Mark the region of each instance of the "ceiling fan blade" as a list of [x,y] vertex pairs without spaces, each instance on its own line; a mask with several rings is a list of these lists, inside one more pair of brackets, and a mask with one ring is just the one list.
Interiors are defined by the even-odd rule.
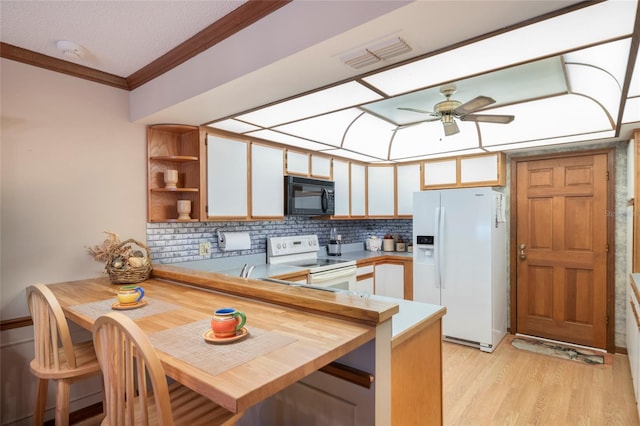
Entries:
[[471,114],[463,116],[459,120],[466,121],[485,122],[492,123],[507,124],[514,120],[515,117],[512,115],[502,115],[480,114]]
[[414,112],[424,114],[435,114],[432,112],[426,111],[418,109],[413,108],[401,107],[396,108],[399,110],[402,110]]
[[450,136],[459,133],[459,129],[455,121],[453,121],[449,123],[443,123],[443,125],[445,136]]
[[494,99],[486,96],[479,96],[457,107],[452,112],[458,115],[463,115],[471,113],[477,110],[496,102]]
[[439,121],[441,119],[438,117],[435,118],[427,119],[402,125],[400,125],[395,129],[392,130],[398,130],[410,127],[427,122]]

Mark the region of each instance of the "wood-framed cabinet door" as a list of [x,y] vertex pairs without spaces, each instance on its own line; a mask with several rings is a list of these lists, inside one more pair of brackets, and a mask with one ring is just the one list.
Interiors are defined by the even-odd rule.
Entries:
[[607,177],[608,157],[605,153],[517,162],[516,209],[517,233],[516,237],[517,293],[517,332],[530,335],[600,348],[607,348],[607,312],[608,276],[607,265],[608,235],[607,231],[608,187]]
[[364,164],[350,163],[350,217],[365,217],[367,213],[366,210],[366,168]]
[[281,148],[253,143],[251,145],[251,214],[252,218],[268,219],[282,219],[284,216],[284,191],[283,187],[284,165],[284,150]]
[[247,218],[249,213],[248,208],[248,142],[209,135],[207,135],[207,218],[212,219],[221,219],[232,218],[243,219]]
[[350,163],[347,161],[343,161],[335,159],[333,161],[333,177],[335,184],[335,208],[334,217],[349,217],[350,213],[350,201],[351,197],[350,192]]

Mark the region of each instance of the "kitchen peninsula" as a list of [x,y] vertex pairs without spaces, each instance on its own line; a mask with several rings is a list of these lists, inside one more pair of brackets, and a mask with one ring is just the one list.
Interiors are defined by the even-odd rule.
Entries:
[[[165,311],[152,312],[135,320],[151,338],[159,351],[167,375],[200,392],[231,411],[248,413],[239,424],[250,424],[256,408],[267,403],[292,386],[304,386],[309,389],[323,392],[323,383],[328,377],[343,385],[361,388],[365,394],[362,405],[346,405],[345,416],[355,424],[442,424],[442,384],[440,320],[445,311],[442,307],[377,297],[366,298],[350,295],[318,291],[166,265],[154,267],[153,277],[143,283],[149,303],[144,309],[155,306],[168,306]],[[278,337],[283,342],[271,350],[216,374],[200,370],[189,358],[168,352],[153,339],[155,335],[185,328],[191,324],[205,324],[213,308],[230,305],[246,312],[248,329]],[[104,278],[49,285],[63,306],[66,316],[88,330],[95,319],[78,307],[114,298],[117,287]],[[373,379],[370,389],[316,371],[337,360],[348,367],[355,360],[355,368],[371,375]],[[185,346],[193,336],[182,335]],[[421,357],[407,357],[420,352]]]

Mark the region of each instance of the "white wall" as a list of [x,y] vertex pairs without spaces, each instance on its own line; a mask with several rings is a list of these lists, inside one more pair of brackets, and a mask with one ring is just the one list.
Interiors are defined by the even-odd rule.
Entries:
[[[50,283],[102,275],[102,266],[86,253],[85,246],[102,243],[105,229],[118,232],[122,239],[131,238],[144,242],[146,233],[146,139],[144,126],[129,122],[129,92],[8,60],[2,59],[0,63],[1,82],[0,173],[0,318],[5,320],[29,315],[24,288],[35,282]],[[35,382],[28,369],[28,363],[33,355],[32,332],[30,328],[2,332],[0,351],[2,371],[0,394],[2,423],[26,423],[25,416],[31,415]],[[72,396],[93,392],[80,390]],[[48,406],[53,407],[54,401],[51,394]],[[89,337],[88,333],[80,332],[81,337]]]

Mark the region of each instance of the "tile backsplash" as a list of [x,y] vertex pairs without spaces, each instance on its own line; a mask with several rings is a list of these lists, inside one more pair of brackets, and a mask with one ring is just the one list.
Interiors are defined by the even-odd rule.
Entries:
[[[375,235],[381,238],[388,233],[408,241],[412,239],[412,219],[402,219],[326,220],[322,220],[303,217],[287,217],[281,221],[194,222],[172,223],[147,223],[147,245],[151,253],[152,262],[162,264],[211,259],[215,258],[266,253],[266,241],[268,237],[294,235],[317,234],[321,246],[327,245],[330,229],[334,226],[342,237],[343,244],[363,242],[370,236]],[[249,231],[251,239],[251,249],[247,250],[224,252],[218,246],[217,230],[234,231]],[[211,246],[211,256],[199,256],[199,246],[201,242],[209,242]]]

